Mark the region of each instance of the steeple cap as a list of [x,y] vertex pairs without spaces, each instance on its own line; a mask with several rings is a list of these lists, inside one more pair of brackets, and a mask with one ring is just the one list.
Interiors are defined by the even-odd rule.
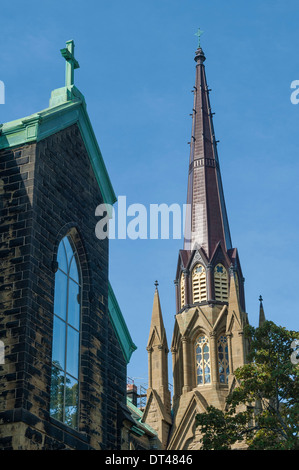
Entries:
[[193,59],[197,62],[201,64],[203,64],[203,63],[206,59],[205,55],[201,47],[200,47],[196,50],[195,54],[195,58]]

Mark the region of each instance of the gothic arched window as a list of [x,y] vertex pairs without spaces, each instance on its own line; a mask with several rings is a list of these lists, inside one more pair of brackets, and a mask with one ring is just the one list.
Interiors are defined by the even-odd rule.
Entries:
[[223,335],[221,335],[218,339],[217,345],[218,353],[219,379],[220,383],[227,384],[228,382],[228,377],[230,372],[229,367],[229,356],[228,349],[227,336]]
[[200,264],[198,264],[193,268],[192,273],[192,289],[193,303],[205,301],[207,300],[206,274],[205,267]]
[[184,273],[181,274],[180,283],[180,304],[181,310],[184,307],[185,303],[185,277]]
[[222,301],[228,301],[228,275],[227,271],[223,265],[218,263],[214,270],[214,278],[215,296],[215,300]]
[[210,351],[208,338],[204,335],[200,335],[197,339],[195,344],[196,362],[196,369],[197,385],[201,385],[211,383],[210,356]]
[[81,307],[81,283],[78,257],[76,251],[73,247],[71,241],[68,237],[64,237],[60,242],[57,255],[58,269],[55,275],[54,311],[53,328],[52,353],[51,393],[50,410],[50,415],[56,419],[74,428],[78,428],[79,390],[80,325]]

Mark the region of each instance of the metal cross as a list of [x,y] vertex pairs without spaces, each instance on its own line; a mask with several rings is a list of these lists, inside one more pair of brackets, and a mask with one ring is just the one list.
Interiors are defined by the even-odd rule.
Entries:
[[199,28],[197,32],[195,34],[198,38],[198,47],[200,47],[200,38],[204,31],[203,31]]
[[157,279],[154,284],[157,290],[158,284],[159,286]]
[[66,87],[74,85],[74,70],[78,68],[79,68],[79,64],[77,60],[75,59],[74,54],[74,49],[75,45],[73,40],[70,40],[66,42],[66,48],[62,49],[61,48],[61,53],[64,58],[65,58],[66,62],[65,84]]

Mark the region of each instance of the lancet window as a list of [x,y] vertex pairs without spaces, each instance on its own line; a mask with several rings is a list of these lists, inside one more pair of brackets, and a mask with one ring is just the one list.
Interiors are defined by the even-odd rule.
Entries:
[[228,347],[227,336],[225,335],[221,335],[218,339],[217,343],[218,353],[219,380],[222,384],[228,384],[228,377],[230,372],[229,367],[229,356]]
[[214,278],[215,296],[215,300],[222,301],[228,301],[228,275],[227,271],[223,265],[218,263],[214,270]]
[[76,429],[78,425],[79,397],[79,362],[80,353],[79,349],[80,341],[81,289],[81,284],[78,257],[76,251],[68,237],[64,237],[59,245],[57,257],[58,267],[55,277],[54,312],[53,325],[52,356],[51,389],[50,408],[50,415],[56,419]]
[[198,264],[193,268],[192,273],[192,289],[193,303],[205,301],[207,300],[207,295],[206,276],[206,272],[205,267],[200,264]]
[[197,339],[195,344],[196,364],[196,375],[197,385],[202,385],[211,383],[211,376],[210,353],[210,348],[208,338],[204,335],[200,335]]

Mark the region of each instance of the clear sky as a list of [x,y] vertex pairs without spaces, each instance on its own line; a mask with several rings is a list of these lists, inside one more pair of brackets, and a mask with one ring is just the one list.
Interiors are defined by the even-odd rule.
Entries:
[[[298,153],[299,106],[291,103],[291,82],[299,79],[299,4],[297,0],[253,0],[246,2],[235,0],[84,0],[16,0],[1,4],[0,55],[0,78],[6,85],[5,104],[0,106],[0,122],[7,122],[47,108],[51,91],[64,85],[65,63],[59,52],[67,40],[74,39],[76,56],[81,68],[75,72],[75,84],[85,96],[89,115],[117,196],[127,196],[127,204],[176,203],[186,203],[187,177],[193,98],[190,92],[194,84],[195,74],[194,54],[198,40],[194,35],[199,26],[204,32],[201,42],[207,59],[205,63],[212,107],[223,182],[233,245],[238,248],[245,279],[246,302],[250,323],[257,327],[259,307],[258,296],[263,295],[266,318],[289,329],[298,330],[298,295],[299,288],[297,239],[299,194],[298,183],[299,168]],[[128,375],[147,382],[147,343],[153,302],[154,282],[158,278],[162,308],[170,347],[175,313],[174,280],[179,249],[183,247],[183,240],[112,240],[110,247],[110,279],[132,337],[138,349],[133,355],[128,368]]]

